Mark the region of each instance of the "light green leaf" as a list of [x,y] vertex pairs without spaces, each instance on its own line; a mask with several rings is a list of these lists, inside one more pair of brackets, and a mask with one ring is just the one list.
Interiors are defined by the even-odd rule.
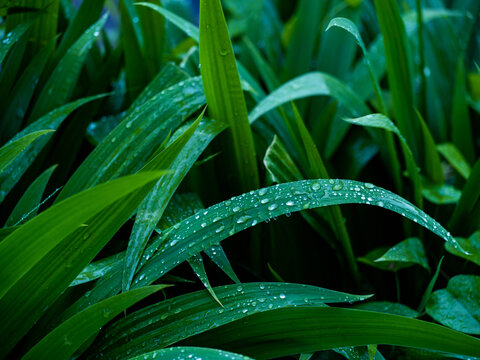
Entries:
[[380,257],[375,260],[375,262],[402,263],[408,263],[417,264],[421,266],[430,271],[426,256],[425,251],[421,242],[418,238],[408,238],[391,248],[384,254]]
[[200,0],[200,7],[199,44],[200,70],[205,94],[209,108],[209,112],[214,119],[225,122],[230,126],[234,153],[240,183],[244,191],[257,189],[260,183],[259,178],[252,132],[250,127],[246,105],[235,58],[220,0]]
[[[442,289],[434,292],[427,303],[426,308],[426,312],[437,321],[456,330],[476,335],[480,335],[480,308],[478,305],[480,302],[480,294],[478,290],[480,287],[480,277],[472,275],[457,275],[450,279],[446,289]],[[477,350],[477,354],[470,354],[476,356],[480,355],[480,350]]]
[[219,306],[206,291],[199,291],[179,296],[156,304],[138,311],[113,324],[104,331],[93,346],[94,351],[108,357],[124,357],[126,353],[139,354],[145,351],[158,349],[188,338],[192,336],[246,317],[256,313],[267,312],[279,308],[290,308],[298,306],[322,306],[326,303],[336,303],[360,301],[369,297],[343,293],[317,287],[305,285],[284,283],[246,283],[244,284],[215,287],[214,290],[224,307]]
[[422,195],[429,201],[433,203],[438,205],[449,204],[453,204],[457,203],[461,196],[461,191],[450,185],[442,184],[444,185],[433,184],[429,182],[424,182],[422,189]]
[[471,168],[469,164],[465,159],[458,149],[451,143],[437,144],[437,149],[441,155],[443,155],[450,165],[466,180],[470,176]]
[[[0,260],[2,267],[0,274],[0,308],[5,310],[0,327],[0,336],[6,338],[0,351],[0,355],[5,355],[33,325],[71,282],[75,277],[97,254],[129,217],[163,172],[152,172],[129,176],[103,184],[76,195],[51,207],[15,230],[0,243]],[[32,283],[42,284],[42,286],[31,286]]]
[[50,359],[53,357],[56,359],[69,359],[79,347],[91,337],[95,335],[101,328],[104,325],[124,310],[146,297],[167,286],[159,285],[137,289],[112,297],[90,307],[72,317],[57,327],[47,335],[31,349],[22,359]]

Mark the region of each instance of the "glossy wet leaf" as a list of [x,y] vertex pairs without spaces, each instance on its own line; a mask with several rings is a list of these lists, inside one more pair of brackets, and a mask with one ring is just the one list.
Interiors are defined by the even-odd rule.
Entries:
[[252,132],[250,127],[245,100],[240,82],[236,61],[223,12],[220,0],[200,0],[199,44],[200,70],[205,94],[209,108],[209,113],[216,120],[226,122],[230,127],[237,170],[240,177],[240,182],[244,191],[259,188],[259,178]]
[[445,249],[452,254],[473,262],[479,266],[480,266],[480,231],[477,231],[467,238],[456,238],[457,241],[468,254],[457,251],[454,247],[445,244]]
[[97,261],[91,263],[81,271],[81,272],[69,286],[73,286],[81,284],[95,280],[101,277],[110,271],[114,267],[119,265],[123,262],[124,258],[124,253],[122,252]]
[[310,352],[346,346],[357,346],[373,344],[387,344],[428,349],[470,356],[478,356],[480,352],[480,340],[435,324],[419,320],[389,314],[359,310],[328,307],[299,307],[280,309],[253,315],[212,330],[194,337],[181,343],[187,345],[203,344],[201,346],[218,347],[231,351],[238,351],[258,359],[264,359],[296,354],[300,352]]
[[201,78],[193,78],[180,82],[156,94],[149,100],[129,113],[122,121],[90,154],[71,177],[59,195],[58,201],[101,182],[139,170],[153,153],[172,129],[177,127],[190,115],[205,103],[201,82]]
[[392,247],[384,254],[380,257],[375,260],[375,262],[394,263],[410,263],[417,264],[421,266],[430,271],[425,251],[420,239],[416,238],[409,238]]
[[480,302],[480,294],[478,290],[480,287],[480,277],[472,275],[457,275],[450,279],[446,289],[437,290],[431,295],[429,300],[426,305],[426,312],[437,321],[453,329],[467,333],[476,335],[480,334],[480,309],[478,305]]
[[129,360],[147,360],[157,358],[168,360],[181,360],[186,358],[196,360],[252,360],[251,358],[241,355],[216,349],[212,349],[197,347],[172,347],[170,348],[154,351],[131,358]]
[[424,182],[422,189],[422,193],[423,197],[432,203],[439,205],[449,204],[453,204],[457,203],[461,196],[461,191],[450,185],[442,184],[444,185],[433,184]]
[[69,359],[80,346],[92,336],[93,336],[108,322],[121,312],[144,298],[165,287],[166,286],[160,285],[133,290],[116,296],[103,301],[77,314],[66,321],[53,330],[31,349],[23,358],[26,359],[50,359],[54,357],[57,359]]
[[158,303],[134,313],[105,329],[94,346],[97,353],[101,352],[112,358],[121,358],[130,350],[135,354],[150,349],[167,346],[181,340],[259,312],[268,312],[275,309],[288,307],[322,305],[326,303],[351,302],[362,300],[369,296],[351,295],[316,287],[304,285],[283,283],[246,283],[215,287],[214,290],[223,307],[213,300],[206,290],[183,295]]
[[180,263],[212,244],[216,244],[228,237],[240,231],[266,220],[288,213],[325,206],[352,203],[374,205],[396,212],[412,220],[416,220],[418,224],[426,228],[454,245],[458,245],[453,237],[439,224],[419,209],[400,197],[390,192],[370,184],[347,180],[334,180],[308,180],[282,184],[262,189],[236,197],[206,209],[208,214],[200,213],[194,217],[190,217],[179,223],[166,236],[157,238],[145,251],[140,270],[134,283],[139,286],[150,283]]
[[0,43],[0,63],[2,63],[5,57],[9,51],[18,41],[22,36],[29,28],[33,22],[29,21],[24,23],[19,24],[11,31],[5,35],[2,39]]
[[[165,198],[165,189],[161,185],[164,180],[160,179],[158,184],[142,202],[137,211],[134,227],[131,234],[125,257],[125,266],[122,287],[124,291],[130,289],[130,284],[145,247],[150,237],[162,215],[169,198]],[[158,168],[169,169],[174,165],[179,162],[179,156],[185,156],[183,150],[197,129],[205,110],[203,110],[197,120],[179,136],[165,149],[158,154],[159,161]],[[172,187],[170,193],[171,196],[177,187]],[[171,169],[179,170],[177,166]],[[189,167],[183,170],[188,171]]]

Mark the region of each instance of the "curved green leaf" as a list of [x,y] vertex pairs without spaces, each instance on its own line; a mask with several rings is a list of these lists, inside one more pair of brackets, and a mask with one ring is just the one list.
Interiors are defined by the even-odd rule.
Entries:
[[2,63],[5,57],[9,51],[12,47],[22,36],[29,28],[32,24],[32,20],[18,25],[11,31],[5,35],[2,39],[0,43],[0,63]]
[[154,351],[131,358],[129,360],[146,360],[153,359],[157,357],[166,360],[178,360],[186,358],[190,359],[201,360],[253,360],[251,358],[241,355],[216,349],[212,349],[196,347],[173,347],[171,348]]
[[326,303],[336,303],[362,301],[370,296],[352,295],[307,285],[280,283],[246,283],[216,287],[213,289],[223,306],[219,306],[205,290],[179,296],[142,309],[113,324],[105,329],[94,346],[95,352],[111,358],[121,358],[130,351],[136,354],[166,346],[200,333],[259,312],[267,312],[275,309],[288,307],[322,305]]
[[380,257],[375,260],[375,262],[400,263],[412,263],[417,264],[421,266],[430,271],[426,256],[425,251],[421,242],[418,238],[409,238],[392,247],[385,253]]
[[202,346],[215,347],[240,352],[258,359],[264,359],[296,354],[300,352],[309,352],[347,346],[358,346],[372,344],[385,344],[421,348],[470,356],[480,356],[480,340],[438,325],[419,320],[389,314],[358,310],[328,307],[308,308],[297,307],[256,314],[194,337],[181,343],[187,345],[202,344]]
[[340,81],[330,75],[319,72],[312,72],[295,78],[284,84],[279,88],[274,91],[261,101],[257,105],[249,114],[249,119],[250,123],[254,122],[261,116],[273,109],[287,102],[294,100],[312,96],[331,96],[341,103],[347,109],[350,116],[357,117],[368,114],[369,112],[368,108],[364,103],[353,91]]
[[91,337],[95,335],[101,328],[104,325],[124,310],[146,297],[161,289],[166,288],[165,284],[137,289],[105,300],[88,308],[72,317],[60,325],[52,331],[33,347],[22,359],[50,359],[53,357],[56,359],[69,359],[79,347]]
[[456,238],[457,241],[460,245],[468,254],[459,251],[453,247],[446,243],[445,246],[446,250],[452,254],[461,257],[470,261],[480,266],[480,231],[476,231],[476,232],[472,234],[469,238]]

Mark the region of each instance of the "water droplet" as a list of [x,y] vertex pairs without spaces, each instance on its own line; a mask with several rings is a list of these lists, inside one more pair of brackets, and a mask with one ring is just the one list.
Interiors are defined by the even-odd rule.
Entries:
[[335,184],[332,187],[332,188],[334,191],[338,191],[342,189],[343,189],[343,182],[339,182]]
[[220,217],[215,217],[213,220],[214,223],[221,220],[223,219]]
[[373,189],[375,186],[373,184],[369,183],[365,183],[364,186],[365,188],[369,189]]
[[286,205],[289,206],[293,206],[296,204],[292,201],[288,201],[287,203],[286,201]]
[[233,212],[235,213],[240,211],[241,209],[241,208],[237,206],[233,208]]
[[214,231],[217,233],[218,233],[222,232],[225,228],[223,225],[219,227]]
[[312,184],[312,190],[317,191],[320,189],[321,185],[317,182],[316,182]]
[[279,295],[280,299],[285,299],[286,297],[287,296],[283,293],[282,293]]
[[204,221],[201,225],[202,228],[205,228],[207,225]]
[[246,308],[242,310],[242,314],[243,312],[244,314],[248,312],[248,309]]
[[130,122],[127,122],[126,127],[127,128],[131,128],[132,124],[132,121],[128,121]]
[[240,292],[244,289],[243,288],[240,284],[238,287],[237,285],[237,291]]
[[161,320],[165,320],[169,315],[168,313],[163,313],[160,318]]
[[260,196],[264,196],[267,192],[267,189],[263,188],[261,189],[260,189],[258,193]]
[[275,204],[270,204],[272,205],[268,206],[268,210],[271,211],[275,210],[278,206]]
[[252,216],[245,215],[247,216],[243,216],[239,218],[236,222],[238,223],[236,224],[242,224],[248,221],[251,217]]
[[263,199],[260,201],[262,204],[265,204],[269,202],[269,199],[267,198]]
[[115,143],[116,139],[116,137],[113,137],[111,140],[112,143]]

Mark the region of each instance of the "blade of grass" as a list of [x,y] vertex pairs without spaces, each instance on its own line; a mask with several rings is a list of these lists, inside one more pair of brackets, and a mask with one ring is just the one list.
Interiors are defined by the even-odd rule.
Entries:
[[359,346],[373,344],[388,344],[392,345],[422,348],[469,356],[478,356],[480,352],[480,341],[472,337],[441,326],[423,321],[395,315],[358,310],[324,307],[299,308],[282,309],[256,314],[202,334],[182,343],[183,345],[198,344],[241,352],[258,359],[263,359],[291,355],[301,352],[310,352],[346,346]]
[[30,123],[44,115],[48,112],[64,104],[71,98],[85,60],[89,51],[98,37],[107,19],[107,13],[83,33],[68,50],[59,62],[49,77],[40,94],[36,102],[28,121]]
[[455,145],[450,143],[437,144],[437,150],[460,175],[466,180],[470,175],[471,169],[469,164]]
[[31,349],[28,352],[22,359],[51,359],[53,355],[57,359],[69,359],[82,344],[97,333],[103,326],[117,315],[129,307],[148,296],[166,287],[165,285],[158,285],[138,289],[107,299],[77,314],[63,323],[52,331]]
[[[298,306],[321,306],[327,303],[336,303],[362,301],[370,296],[352,295],[312,286],[286,283],[246,283],[215,287],[214,290],[224,307],[220,307],[210,296],[207,291],[199,291],[179,296],[158,303],[131,314],[105,329],[94,345],[95,353],[101,353],[112,358],[125,356],[128,351],[138,354],[146,350],[152,350],[168,346],[179,341],[204,332],[213,327],[218,327],[253,314],[270,311],[279,308],[290,308]],[[144,342],[146,347],[141,347]]]
[[[42,314],[68,286],[76,276],[94,257],[128,218],[163,172],[153,172],[134,175],[111,181],[76,195],[50,208],[17,229],[0,243],[0,258],[3,265],[0,274],[0,306],[6,313],[0,326],[0,335],[6,339],[1,349],[1,355],[5,356],[26,332],[32,327]],[[31,283],[42,283],[41,287],[32,287]]]
[[382,32],[385,49],[386,62],[388,78],[396,122],[400,130],[405,137],[414,157],[419,164],[423,166],[423,155],[421,137],[421,128],[415,116],[414,107],[414,100],[412,82],[412,67],[406,34],[405,26],[401,18],[398,6],[396,0],[375,0],[375,6],[380,27]]
[[[14,160],[0,175],[0,203],[4,200],[5,196],[9,193],[51,138],[51,133],[39,139],[35,143],[31,144],[25,152]],[[72,112],[82,105],[99,98],[105,95],[98,95],[90,97],[79,99],[53,110],[25,128],[13,137],[11,141],[15,141],[22,137],[37,131],[45,129],[56,130],[68,116]]]
[[20,225],[34,217],[37,213],[40,205],[45,188],[52,174],[56,167],[56,164],[43,172],[27,189],[18,202],[7,220],[4,226],[13,226]]
[[241,86],[236,61],[223,12],[220,0],[200,0],[199,52],[202,80],[210,114],[217,120],[226,122],[230,126],[237,169],[240,179],[241,188],[245,191],[258,188],[260,183],[259,178],[252,132],[251,132],[245,100]]

